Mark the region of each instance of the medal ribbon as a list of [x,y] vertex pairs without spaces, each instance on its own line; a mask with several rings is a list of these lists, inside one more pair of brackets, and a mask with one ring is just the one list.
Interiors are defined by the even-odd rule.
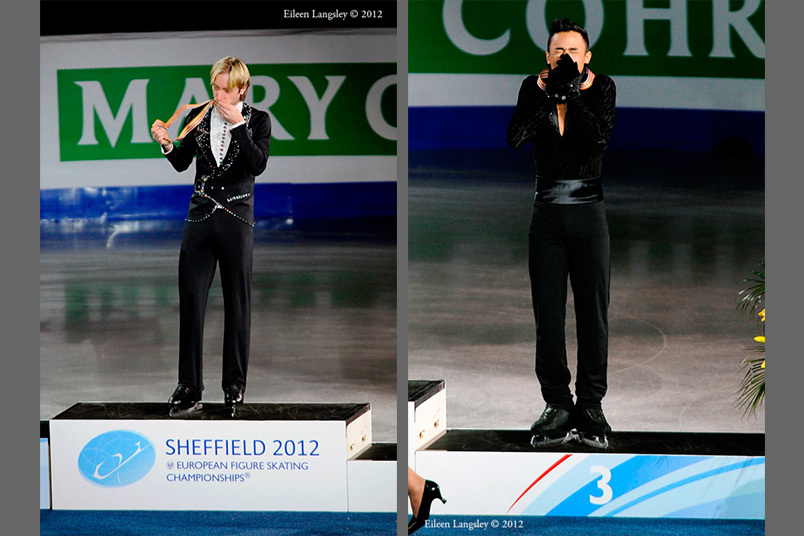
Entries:
[[[213,99],[205,103],[202,103],[203,108],[182,130],[175,141],[181,140],[201,122],[207,111],[214,101]],[[190,108],[199,107],[198,102],[193,104],[186,104],[178,108],[171,118],[165,123],[166,128],[169,128],[178,118],[183,113]]]

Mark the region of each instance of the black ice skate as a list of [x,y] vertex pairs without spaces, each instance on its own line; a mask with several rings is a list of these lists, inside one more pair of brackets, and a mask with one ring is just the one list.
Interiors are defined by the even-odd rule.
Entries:
[[200,403],[201,395],[199,391],[193,387],[185,385],[179,384],[174,391],[168,401],[169,407],[169,415],[172,417],[177,417],[193,413],[202,409],[203,405]]
[[609,445],[607,436],[611,433],[611,428],[608,424],[601,408],[597,406],[575,406],[574,422],[578,435],[579,440],[583,443],[592,447],[606,449]]
[[577,438],[573,432],[573,424],[571,418],[571,412],[557,406],[548,404],[539,418],[531,427],[531,431],[533,435],[531,442],[532,447],[539,447],[569,442]]
[[238,384],[233,384],[228,386],[224,391],[224,405],[230,412],[232,419],[236,416],[238,407],[243,404],[244,398],[244,388]]

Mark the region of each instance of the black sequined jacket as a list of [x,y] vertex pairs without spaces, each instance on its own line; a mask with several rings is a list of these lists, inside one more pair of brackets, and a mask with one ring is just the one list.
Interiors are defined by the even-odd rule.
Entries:
[[[216,163],[210,147],[210,116],[212,108],[208,110],[203,120],[165,156],[177,171],[185,171],[196,157],[196,169],[193,194],[190,201],[187,217],[187,222],[195,222],[204,220],[217,210],[222,210],[250,225],[254,225],[254,190],[255,178],[265,170],[269,156],[271,125],[269,114],[244,103],[242,113],[246,123],[231,130],[231,141],[220,167]],[[198,113],[199,108],[190,109],[182,128]]]
[[549,71],[545,70],[539,76],[533,75],[524,79],[519,92],[518,101],[507,131],[509,145],[516,151],[530,142],[536,167],[536,201],[559,204],[579,204],[599,201],[603,199],[601,182],[603,154],[614,126],[616,93],[614,81],[606,75],[595,75],[587,69],[580,89],[572,89],[568,94],[563,136],[559,132],[556,104],[550,101],[544,88],[546,79]]

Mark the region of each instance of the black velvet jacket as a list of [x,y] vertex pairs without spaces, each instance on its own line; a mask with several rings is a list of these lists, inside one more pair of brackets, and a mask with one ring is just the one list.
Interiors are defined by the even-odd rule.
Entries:
[[[531,142],[536,171],[536,200],[549,203],[564,204],[577,204],[595,202],[603,199],[601,183],[603,153],[613,129],[615,114],[616,88],[613,80],[608,76],[591,74],[588,69],[580,89],[573,89],[568,96],[563,135],[559,133],[557,110],[556,105],[550,101],[543,87],[548,71],[543,71],[540,76],[533,75],[526,78],[521,85],[517,104],[508,128],[508,144],[516,150]],[[592,83],[588,84],[590,76]]]
[[[216,164],[210,145],[210,108],[201,122],[165,156],[177,171],[185,171],[190,165],[197,156],[194,190],[188,210],[187,221],[194,222],[208,218],[215,210],[223,210],[249,224],[254,225],[253,199],[255,178],[265,170],[269,156],[271,125],[269,113],[253,108],[244,102],[242,113],[246,123],[230,130],[232,138],[227,152],[220,166]],[[199,112],[199,108],[192,108],[184,120],[182,128]]]

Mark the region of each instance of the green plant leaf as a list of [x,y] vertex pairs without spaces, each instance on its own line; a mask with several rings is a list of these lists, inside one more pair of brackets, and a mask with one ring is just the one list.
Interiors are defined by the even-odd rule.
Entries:
[[743,362],[743,367],[746,371],[740,386],[737,403],[739,407],[744,408],[744,416],[749,415],[755,416],[758,409],[764,404],[765,396],[765,370],[761,364],[766,360],[763,358],[746,358]]

